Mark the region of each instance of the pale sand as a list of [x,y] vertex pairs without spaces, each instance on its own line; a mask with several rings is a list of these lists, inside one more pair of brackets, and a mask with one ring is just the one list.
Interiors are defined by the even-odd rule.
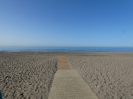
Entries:
[[133,53],[123,53],[125,54],[119,53],[95,53],[93,54],[89,54],[75,55],[68,56],[68,60],[71,67],[77,70],[78,72],[82,77],[88,84],[96,95],[100,98],[98,99],[133,99]]
[[30,53],[0,53],[0,90],[2,93],[2,95],[3,99],[47,99],[49,94],[50,89],[54,76],[55,71],[56,73],[57,67],[57,57],[55,56],[49,56],[44,54]]
[[77,70],[78,72],[91,88],[99,98],[100,99],[133,99],[133,53],[81,53],[0,53],[0,90],[2,93],[3,99],[47,99],[49,94],[50,89],[54,76],[54,75],[57,70],[57,56],[61,55],[65,55],[67,58],[71,67]]

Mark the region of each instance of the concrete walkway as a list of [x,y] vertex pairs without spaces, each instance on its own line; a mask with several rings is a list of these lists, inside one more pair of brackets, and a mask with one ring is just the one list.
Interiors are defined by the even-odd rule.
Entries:
[[63,60],[65,63],[61,65],[60,64],[58,65],[59,67],[55,75],[54,80],[52,84],[52,89],[51,87],[49,98],[47,99],[98,99],[96,95],[95,95],[87,84],[82,78],[75,70],[71,70],[70,68],[65,69],[64,67],[65,67],[69,66],[66,60],[65,57],[60,57],[65,59],[59,59],[58,58],[58,62],[61,62],[63,62],[60,60]]

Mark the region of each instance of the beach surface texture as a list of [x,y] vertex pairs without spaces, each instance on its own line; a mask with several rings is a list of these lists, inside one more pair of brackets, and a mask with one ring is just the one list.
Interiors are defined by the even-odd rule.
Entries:
[[124,53],[122,54],[121,52],[120,54],[116,53],[107,53],[109,54],[102,53],[98,53],[96,54],[86,54],[78,56],[79,55],[73,56],[68,56],[68,60],[73,68],[78,71],[78,72],[91,88],[95,94],[100,98],[98,99],[133,99],[133,53],[128,54]]
[[[5,99],[48,99],[54,78],[58,68],[57,66],[58,58],[57,56],[65,56],[71,69],[76,71],[82,78],[87,84],[99,99],[133,99],[133,53],[39,53],[41,52],[33,53],[11,53],[5,52],[7,53],[0,53],[0,91],[2,94],[2,98]],[[60,67],[63,68],[68,68],[66,67]]]
[[2,98],[5,99],[47,99],[49,93],[53,78],[54,78],[54,73],[56,72],[57,68],[57,57],[53,56],[49,56],[44,54],[28,53],[1,53],[0,56],[0,90],[2,94]]

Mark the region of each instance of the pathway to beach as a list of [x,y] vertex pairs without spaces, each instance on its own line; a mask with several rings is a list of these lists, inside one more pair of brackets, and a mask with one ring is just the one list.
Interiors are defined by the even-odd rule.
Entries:
[[98,97],[93,93],[91,89],[87,84],[76,71],[71,68],[70,67],[65,56],[58,56],[58,69],[54,77],[54,82],[53,80],[51,91],[50,89],[50,94],[48,99],[98,99]]

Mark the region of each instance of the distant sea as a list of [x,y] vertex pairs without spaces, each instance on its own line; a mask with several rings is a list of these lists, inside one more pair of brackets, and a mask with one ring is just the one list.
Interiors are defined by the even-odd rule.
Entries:
[[133,52],[133,47],[20,47],[16,46],[18,47],[0,47],[0,52]]

